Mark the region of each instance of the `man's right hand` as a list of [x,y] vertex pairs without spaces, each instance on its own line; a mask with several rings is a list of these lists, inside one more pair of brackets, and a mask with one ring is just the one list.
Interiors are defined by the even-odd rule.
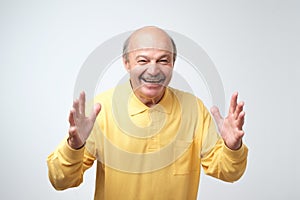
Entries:
[[81,91],[79,99],[75,99],[73,102],[73,106],[70,112],[69,117],[69,124],[70,122],[69,134],[68,143],[72,149],[78,149],[82,147],[85,143],[87,139],[90,134],[97,116],[99,113],[101,109],[101,105],[98,103],[94,105],[94,108],[89,117],[88,118],[85,114],[85,93]]

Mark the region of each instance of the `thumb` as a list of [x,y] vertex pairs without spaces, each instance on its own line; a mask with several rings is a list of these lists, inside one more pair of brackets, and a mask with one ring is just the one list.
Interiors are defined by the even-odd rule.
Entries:
[[217,124],[221,124],[223,120],[222,115],[221,117],[220,112],[218,108],[219,107],[213,106],[210,110],[212,115],[214,119]]
[[101,105],[102,104],[98,103],[94,105],[94,109],[92,113],[91,114],[90,118],[94,121],[96,120],[96,118],[100,112],[101,110]]

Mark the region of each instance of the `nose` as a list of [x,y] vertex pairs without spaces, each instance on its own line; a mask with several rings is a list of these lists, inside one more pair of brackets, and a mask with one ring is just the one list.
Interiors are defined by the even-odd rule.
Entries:
[[153,76],[155,76],[159,74],[160,72],[159,66],[158,66],[155,64],[150,64],[147,70],[148,74],[149,74]]

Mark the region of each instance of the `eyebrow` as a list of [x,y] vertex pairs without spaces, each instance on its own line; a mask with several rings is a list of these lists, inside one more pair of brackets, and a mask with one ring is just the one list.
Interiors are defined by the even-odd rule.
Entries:
[[[159,60],[163,58],[171,58],[172,54],[167,53],[165,54],[164,54],[157,58],[159,59],[156,60]],[[150,57],[145,55],[138,55],[134,58],[136,59],[141,58],[150,59]]]
[[167,54],[160,56],[158,60],[162,59],[163,58],[171,58],[172,55],[170,54]]
[[149,59],[149,57],[144,55],[138,55],[134,58],[136,59],[140,58],[144,58]]

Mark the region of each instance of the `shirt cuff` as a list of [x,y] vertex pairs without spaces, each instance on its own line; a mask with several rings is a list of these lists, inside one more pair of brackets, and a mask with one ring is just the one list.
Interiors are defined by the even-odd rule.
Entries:
[[246,145],[245,144],[241,144],[243,145],[237,150],[232,150],[225,145],[225,143],[223,143],[223,151],[229,158],[230,159],[233,161],[238,161],[242,160],[247,157],[248,151],[248,149]]
[[68,140],[64,140],[64,141],[61,146],[59,152],[60,150],[61,155],[63,155],[65,159],[66,160],[73,163],[74,162],[78,161],[82,161],[82,156],[83,158],[84,154],[85,147],[83,147],[77,150],[70,147],[67,141]]

